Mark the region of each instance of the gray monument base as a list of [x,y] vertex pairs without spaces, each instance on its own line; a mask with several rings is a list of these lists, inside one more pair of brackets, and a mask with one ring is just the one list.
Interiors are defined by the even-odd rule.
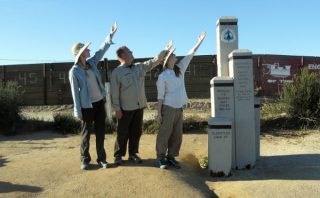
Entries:
[[[211,117],[216,117],[229,118],[234,124],[234,95],[233,82],[233,78],[227,77],[214,77],[210,82],[211,86],[210,90],[211,96]],[[232,168],[236,168],[235,147],[235,132],[233,127],[232,132]]]
[[232,161],[232,122],[230,119],[224,118],[211,117],[208,121],[208,153],[209,171],[212,176],[229,176],[231,171]]

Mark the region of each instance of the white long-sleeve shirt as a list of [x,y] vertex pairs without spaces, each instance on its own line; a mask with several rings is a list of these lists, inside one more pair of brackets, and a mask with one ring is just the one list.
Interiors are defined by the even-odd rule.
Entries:
[[194,55],[195,51],[191,50],[177,65],[180,69],[181,74],[177,77],[172,69],[165,69],[159,76],[157,81],[158,99],[159,100],[163,100],[163,104],[167,105],[174,108],[180,108],[189,101],[186,92],[184,80],[184,75],[186,70]]

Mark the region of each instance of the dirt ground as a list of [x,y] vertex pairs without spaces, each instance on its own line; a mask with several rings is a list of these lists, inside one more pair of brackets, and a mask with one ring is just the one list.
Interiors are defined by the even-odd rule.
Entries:
[[[320,131],[311,131],[309,135],[291,136],[275,136],[267,135],[261,136],[261,157],[254,168],[250,170],[233,170],[231,177],[217,178],[211,177],[206,169],[200,169],[198,159],[207,155],[207,134],[190,134],[184,135],[183,144],[178,159],[182,164],[182,169],[172,169],[162,170],[156,167],[155,156],[155,135],[142,135],[140,147],[140,156],[144,159],[143,163],[138,165],[127,162],[122,166],[118,167],[112,165],[107,169],[101,169],[92,161],[91,169],[86,171],[80,170],[79,153],[79,135],[67,136],[47,131],[22,134],[14,136],[0,136],[0,197],[218,197],[320,197]],[[113,163],[112,155],[115,137],[114,135],[106,135],[105,145],[107,152],[107,160]],[[95,150],[95,139],[92,134],[90,149],[93,161],[96,157]]]

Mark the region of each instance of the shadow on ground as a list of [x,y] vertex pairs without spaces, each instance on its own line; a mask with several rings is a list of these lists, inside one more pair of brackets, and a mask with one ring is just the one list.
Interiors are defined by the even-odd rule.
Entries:
[[38,140],[52,140],[58,138],[64,138],[72,135],[66,135],[50,131],[40,131],[38,132],[21,132],[15,135],[9,135],[11,136],[4,135],[0,135],[0,142],[3,141],[22,141],[33,140],[31,141]]
[[256,166],[249,170],[245,169],[241,170],[232,170],[232,175],[229,177],[209,177],[211,181],[240,181],[263,180],[320,180],[320,154],[301,154],[297,155],[292,155],[270,156],[262,156],[257,162]]
[[209,179],[205,178],[210,174],[207,175],[207,170],[202,169],[199,165],[198,160],[193,154],[189,154],[187,155],[182,157],[181,162],[182,169],[176,169],[172,168],[173,172],[178,176],[178,178],[189,184],[191,186],[197,189],[203,193],[204,197],[218,197],[208,186],[205,182]]
[[19,192],[29,192],[34,193],[43,191],[41,187],[31,186],[27,185],[13,184],[9,182],[6,182],[0,181],[0,194],[2,193]]
[[[203,174],[199,174],[199,171],[204,171],[197,164],[197,160],[195,156],[190,154],[182,159],[181,162],[181,169],[177,169],[172,166],[168,166],[168,169],[164,171],[170,171],[177,179],[182,181],[187,184],[194,189],[198,190],[203,196],[204,197],[219,197],[207,186],[206,181],[203,176]],[[124,163],[120,166],[135,168],[133,167],[150,167],[155,169],[159,169],[157,160],[155,159],[143,159],[143,163],[135,163],[131,162],[126,159],[124,159]],[[115,166],[114,164],[111,165]]]
[[2,156],[0,156],[0,167],[2,167],[6,165],[9,161],[7,159]]

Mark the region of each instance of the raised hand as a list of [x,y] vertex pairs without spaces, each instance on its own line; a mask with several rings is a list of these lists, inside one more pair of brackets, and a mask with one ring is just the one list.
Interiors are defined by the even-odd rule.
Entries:
[[111,37],[115,34],[118,28],[116,21],[112,26],[110,32]]
[[200,36],[198,38],[198,43],[201,43],[204,39],[206,36],[206,32],[202,32]]
[[206,35],[206,32],[202,32],[200,36],[199,36],[196,44],[193,48],[192,50],[195,52],[199,47],[204,39]]
[[173,42],[171,39],[168,44],[167,44],[165,49],[169,51],[173,48]]

